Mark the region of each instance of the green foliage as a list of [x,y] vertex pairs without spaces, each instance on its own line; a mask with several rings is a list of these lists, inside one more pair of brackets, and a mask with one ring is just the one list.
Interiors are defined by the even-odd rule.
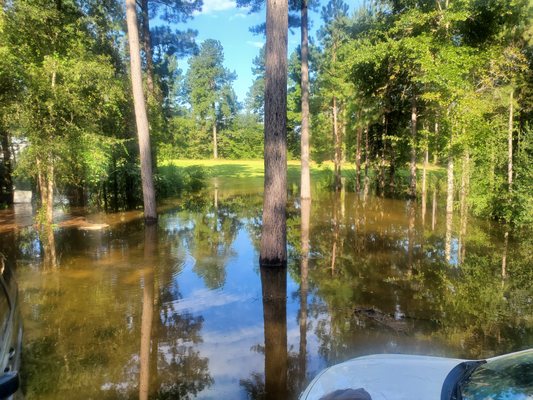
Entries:
[[202,166],[196,167],[194,166],[183,168],[170,164],[158,168],[158,172],[155,178],[155,185],[158,197],[169,197],[181,195],[184,191],[189,192],[194,192],[203,188],[206,184],[206,180],[207,176],[206,171]]

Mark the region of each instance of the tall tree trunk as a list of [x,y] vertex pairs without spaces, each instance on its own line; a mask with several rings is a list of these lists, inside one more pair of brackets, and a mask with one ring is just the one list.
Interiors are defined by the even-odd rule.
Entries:
[[288,29],[288,1],[267,0],[266,47],[265,93],[264,156],[265,173],[260,258],[260,265],[284,266],[287,260],[286,236],[287,167],[286,119],[287,105],[287,51]]
[[146,221],[155,221],[157,217],[155,194],[152,170],[152,163],[148,120],[147,118],[145,98],[143,93],[142,80],[141,64],[135,0],[126,0],[126,9],[128,32],[128,37],[130,52],[131,76],[134,101],[136,122],[139,144],[144,211],[144,217]]
[[218,153],[217,136],[217,131],[216,120],[213,124],[212,130],[213,138],[213,154],[215,161],[218,157]]
[[411,120],[411,148],[410,171],[410,177],[409,194],[411,198],[416,198],[416,181],[417,177],[416,164],[416,152],[417,130],[417,116],[418,118],[417,109],[417,104],[416,99],[413,95],[412,101]]
[[301,5],[301,104],[302,112],[301,135],[301,180],[300,195],[302,199],[311,199],[310,178],[310,163],[309,124],[309,77],[308,54],[308,0],[302,0]]
[[422,177],[422,224],[425,224],[426,209],[427,199],[427,169],[429,161],[429,136],[426,128],[426,133],[424,149],[424,159]]
[[364,182],[363,197],[365,202],[368,195],[369,189],[369,164],[370,160],[369,153],[369,129],[368,124],[365,128],[365,173]]
[[[356,193],[359,193],[361,188],[360,187],[361,163],[361,148],[362,134],[363,126],[359,125],[356,132],[356,178],[355,187]],[[358,112],[358,124],[360,124],[361,114],[361,109]]]
[[434,231],[436,223],[436,219],[437,201],[437,190],[433,188],[432,210],[432,231]]
[[383,117],[382,146],[379,163],[378,186],[379,194],[382,198],[384,196],[385,186],[385,177],[384,173],[385,165],[385,160],[386,148],[388,129],[388,119],[386,111]]
[[439,123],[436,115],[435,119],[434,130],[434,146],[435,144],[433,151],[433,164],[438,164],[438,143],[439,127]]
[[504,236],[504,246],[502,258],[501,274],[502,280],[506,279],[507,275],[507,257],[508,249],[509,231],[507,227]]
[[513,108],[513,104],[514,90],[512,90],[510,94],[509,107],[509,113],[508,136],[508,181],[509,191],[512,192],[513,176],[513,112],[514,114]]
[[445,249],[445,253],[446,261],[450,264],[451,258],[451,244],[452,236],[453,214],[454,181],[454,164],[452,152],[450,147],[450,152],[448,156],[447,177],[447,190],[446,213],[446,230]]
[[150,354],[153,319],[154,297],[154,272],[157,243],[157,224],[145,224],[144,263],[142,274],[143,282],[143,297],[141,323],[140,363],[139,388],[139,400],[148,400],[150,390]]
[[287,398],[287,383],[288,361],[287,338],[286,303],[287,299],[287,267],[277,268],[260,267],[261,274],[263,305],[265,349],[265,399],[270,400],[277,400]]
[[468,211],[468,207],[467,200],[469,188],[469,168],[470,158],[469,153],[470,152],[466,151],[463,158],[462,169],[461,181],[460,204],[460,246],[459,263],[463,264],[466,251],[466,245],[465,247],[467,225]]
[[301,281],[300,288],[300,307],[299,324],[300,332],[299,355],[299,382],[301,386],[305,383],[306,373],[307,351],[307,307],[308,285],[309,242],[310,219],[311,203],[310,199],[302,199],[301,204],[301,256],[300,277]]
[[5,170],[4,181],[6,186],[7,192],[5,198],[6,204],[13,204],[13,195],[12,164],[10,143],[8,131],[4,129],[4,128],[0,122],[0,137],[3,154],[4,172]]
[[339,192],[341,185],[341,144],[340,133],[338,125],[338,106],[336,97],[334,96],[332,100],[333,131],[334,141],[334,190]]
[[150,28],[149,11],[148,4],[148,0],[141,0],[141,14],[142,42],[146,60],[146,73],[147,87],[148,91],[151,96],[155,97],[154,78],[153,58],[152,53],[151,35]]

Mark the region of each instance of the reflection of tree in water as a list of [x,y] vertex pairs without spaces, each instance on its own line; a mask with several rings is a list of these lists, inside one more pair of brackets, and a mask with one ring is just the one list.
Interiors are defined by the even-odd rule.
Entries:
[[241,380],[240,384],[250,399],[259,400],[272,400],[297,398],[299,392],[300,384],[298,377],[299,355],[287,348],[287,267],[260,267],[261,276],[264,323],[264,345],[255,345],[252,350],[265,355],[265,368],[264,375],[255,372],[251,373],[250,378]]
[[[513,258],[513,274],[502,281],[501,272],[502,248],[488,246],[493,240],[480,228],[473,227],[469,234],[469,252],[459,269],[451,269],[445,261],[444,242],[442,235],[426,234],[412,221],[413,209],[409,206],[404,217],[397,217],[378,201],[372,201],[366,205],[365,219],[341,220],[338,211],[339,207],[327,202],[314,207],[333,219],[316,214],[312,218],[311,241],[312,257],[309,273],[310,291],[316,294],[309,307],[309,316],[316,321],[314,329],[320,344],[319,351],[328,363],[371,352],[395,350],[426,352],[428,348],[446,348],[449,355],[469,357],[478,357],[515,350],[532,343],[533,325],[530,283],[533,279],[531,254],[523,251],[528,246],[523,241],[519,247],[523,254],[506,255]],[[331,274],[331,245],[340,241],[340,236],[345,240],[345,252],[337,254],[334,275]],[[350,215],[358,215],[353,209]]]
[[235,196],[227,198],[217,196],[213,202],[203,201],[200,205],[196,205],[194,212],[191,217],[194,226],[187,239],[189,249],[196,262],[193,269],[204,281],[207,287],[211,289],[221,288],[225,283],[226,277],[226,265],[229,259],[233,254],[231,247],[239,230],[242,226],[241,217],[243,206],[243,200],[241,196]]
[[[23,310],[26,324],[33,326],[25,336],[24,367],[24,378],[28,397],[40,399],[68,398],[73,399],[99,398],[106,399],[139,399],[139,359],[142,327],[148,323],[141,311],[143,295],[148,295],[149,276],[152,272],[153,294],[147,304],[155,304],[152,327],[150,341],[149,368],[149,398],[191,398],[213,382],[208,370],[208,360],[202,357],[196,347],[201,341],[202,317],[179,311],[173,307],[179,297],[179,288],[173,286],[173,278],[181,264],[169,255],[176,238],[161,231],[153,244],[152,251],[138,224],[133,224],[130,228],[119,227],[108,234],[101,234],[96,247],[92,236],[83,236],[77,231],[65,236],[65,231],[59,231],[58,249],[71,247],[71,254],[64,253],[61,270],[41,275],[39,269],[24,267],[22,273],[24,303]],[[32,245],[25,246],[31,254]],[[72,238],[79,244],[73,245]]]

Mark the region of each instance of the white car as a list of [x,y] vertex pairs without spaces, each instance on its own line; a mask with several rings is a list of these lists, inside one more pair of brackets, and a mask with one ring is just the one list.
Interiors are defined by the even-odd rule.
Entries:
[[329,367],[317,375],[301,395],[299,400],[462,400],[533,400],[533,349],[522,351],[488,359],[476,361],[425,356],[383,354],[360,357]]

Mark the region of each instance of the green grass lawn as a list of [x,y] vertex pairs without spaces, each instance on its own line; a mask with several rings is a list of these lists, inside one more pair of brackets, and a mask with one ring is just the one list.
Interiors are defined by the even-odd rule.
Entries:
[[[163,165],[173,165],[180,168],[192,167],[194,166],[204,168],[210,177],[229,178],[262,178],[264,174],[264,164],[263,160],[230,160],[220,159],[216,160],[210,159],[193,160],[189,159],[175,159],[163,163]],[[319,165],[315,163],[311,163],[311,174],[315,177],[327,177],[333,169],[333,162],[325,162]],[[288,174],[289,178],[297,178],[300,173],[300,160],[290,160],[288,163]],[[342,166],[343,176],[353,176],[355,168],[353,163],[346,163]],[[438,166],[430,165],[428,168],[429,174],[440,175],[445,173],[444,168]],[[407,169],[401,169],[396,172],[401,176],[410,174]],[[421,164],[417,167],[421,170]]]

